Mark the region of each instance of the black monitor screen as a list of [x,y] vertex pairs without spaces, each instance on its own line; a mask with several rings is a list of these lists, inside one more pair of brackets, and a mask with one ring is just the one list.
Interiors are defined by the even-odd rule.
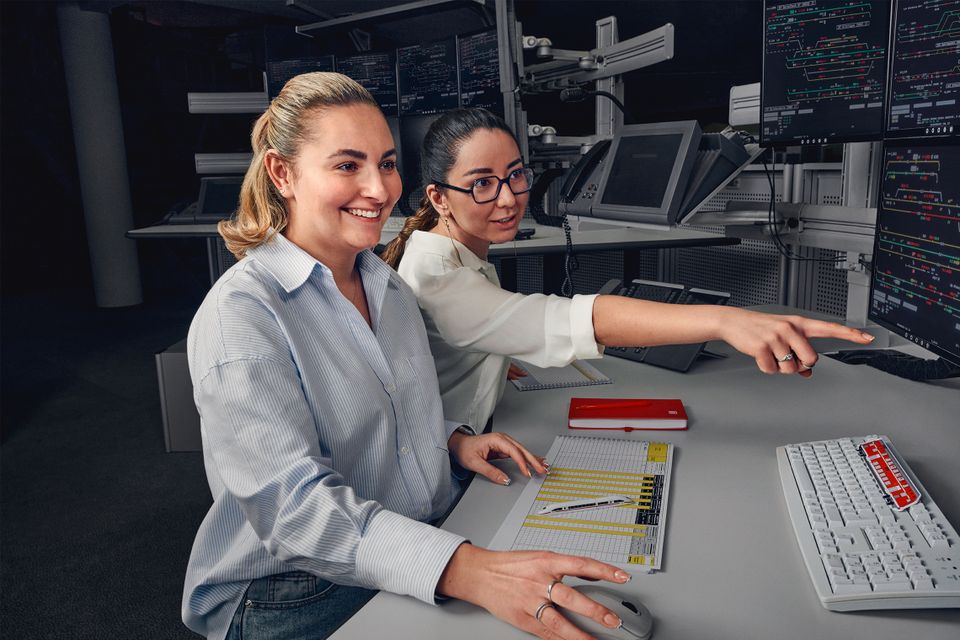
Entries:
[[503,108],[503,101],[500,89],[499,63],[496,30],[492,30],[458,38],[460,86],[460,101],[462,107],[481,107],[502,112]]
[[204,180],[203,190],[200,214],[211,215],[221,215],[226,218],[235,211],[239,205],[240,192],[243,179],[242,175],[231,178],[216,178]]
[[355,80],[365,87],[374,97],[386,116],[397,115],[398,109],[398,100],[395,58],[393,54],[385,52],[378,52],[338,58],[336,62],[337,71]]
[[656,208],[660,208],[663,204],[682,140],[684,134],[676,134],[624,136],[620,139],[601,200],[603,204]]
[[888,144],[885,149],[882,185],[878,207],[869,318],[960,366],[960,146],[896,145]]
[[441,113],[459,106],[458,91],[456,39],[452,38],[445,40],[398,48],[397,53],[400,115]]
[[890,6],[888,1],[838,0],[766,1],[765,5],[761,140],[766,144],[822,144],[832,142],[878,139],[882,137]]
[[954,1],[940,0],[899,0],[895,6],[887,131],[887,137],[904,137],[960,134],[960,24],[960,4]]
[[335,71],[334,56],[326,55],[327,56],[312,57],[284,60],[274,60],[266,62],[268,96],[271,100],[276,97],[288,80],[297,75],[310,72],[325,71]]

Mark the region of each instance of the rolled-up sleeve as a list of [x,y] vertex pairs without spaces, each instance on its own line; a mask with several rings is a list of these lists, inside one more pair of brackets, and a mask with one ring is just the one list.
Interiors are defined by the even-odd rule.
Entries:
[[336,582],[386,590],[433,602],[436,584],[451,555],[464,538],[384,509],[378,502],[360,498],[324,456],[317,438],[316,426],[294,365],[265,358],[243,358],[216,365],[194,387],[204,426],[204,437],[225,490],[234,496],[263,545],[271,555],[296,568],[328,577]]
[[459,267],[439,274],[418,273],[415,281],[411,282],[421,307],[433,320],[442,338],[451,345],[465,350],[513,357],[541,367],[563,366],[577,359],[601,358],[602,348],[596,341],[593,327],[592,312],[597,295],[578,295],[570,299],[552,295],[510,293],[487,279],[480,271],[466,267]]

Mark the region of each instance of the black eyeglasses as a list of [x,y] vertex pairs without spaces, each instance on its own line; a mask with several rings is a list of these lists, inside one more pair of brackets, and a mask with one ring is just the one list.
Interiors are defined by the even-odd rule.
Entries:
[[518,195],[531,191],[534,179],[534,172],[528,168],[519,168],[514,170],[505,178],[500,178],[496,176],[485,176],[474,179],[470,188],[464,188],[437,181],[433,184],[460,192],[471,194],[477,205],[492,202],[499,197],[502,187],[505,183],[514,195]]

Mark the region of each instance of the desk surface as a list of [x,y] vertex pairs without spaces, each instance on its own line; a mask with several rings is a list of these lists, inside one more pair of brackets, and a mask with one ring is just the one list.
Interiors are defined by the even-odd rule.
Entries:
[[[577,252],[639,248],[667,248],[733,245],[739,244],[740,240],[706,232],[680,228],[658,230],[623,228],[572,232],[573,245]],[[526,222],[522,227],[535,229],[535,235],[531,239],[491,246],[490,257],[503,257],[560,253],[565,250],[565,239],[562,229]],[[163,224],[128,231],[127,236],[135,239],[160,238],[217,237],[216,224]],[[386,228],[381,235],[381,244],[385,244],[395,238],[398,230]]]
[[[800,554],[783,499],[774,449],[782,444],[875,433],[888,435],[954,526],[960,525],[960,478],[955,469],[960,455],[960,381],[916,384],[873,369],[822,358],[812,379],[761,374],[750,359],[718,342],[710,350],[731,354],[727,359],[698,361],[687,375],[609,357],[595,363],[615,384],[588,388],[518,392],[509,385],[494,418],[496,429],[510,433],[536,452],[545,453],[556,435],[564,433],[568,399],[572,396],[680,397],[690,416],[689,431],[618,435],[623,438],[667,440],[676,445],[662,572],[636,575],[628,585],[616,587],[646,603],[655,618],[654,640],[705,638],[739,640],[744,638],[955,639],[960,628],[960,610],[921,610],[839,613],[826,611],[818,600]],[[338,640],[378,637],[389,620],[391,639],[518,639],[530,637],[467,602],[452,601],[436,608],[395,594],[380,593],[332,637]],[[486,546],[524,488],[525,480],[513,466],[504,465],[514,482],[507,488],[476,478],[443,527]],[[817,350],[831,349],[821,341]]]

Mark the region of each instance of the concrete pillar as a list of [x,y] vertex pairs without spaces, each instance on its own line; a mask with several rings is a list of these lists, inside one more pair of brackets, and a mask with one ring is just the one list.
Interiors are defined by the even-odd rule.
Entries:
[[97,305],[101,307],[120,307],[142,303],[136,242],[124,236],[133,226],[133,219],[121,116],[108,14],[82,10],[74,3],[64,3],[57,7],[58,20],[80,182],[88,243]]

